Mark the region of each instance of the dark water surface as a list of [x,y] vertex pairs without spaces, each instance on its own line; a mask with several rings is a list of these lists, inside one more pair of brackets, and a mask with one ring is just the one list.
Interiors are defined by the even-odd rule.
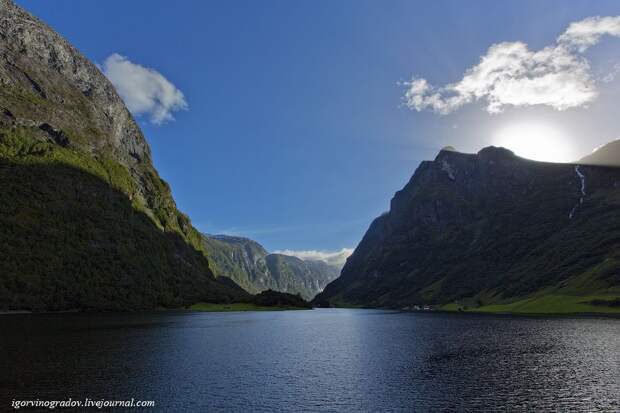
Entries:
[[0,315],[0,411],[9,411],[12,399],[127,399],[156,400],[156,407],[148,411],[321,411],[435,411],[446,410],[495,411],[570,410],[591,411],[620,411],[620,320],[599,318],[537,318],[405,313],[369,310],[323,310],[307,311],[232,313],[165,312],[144,314],[96,314]]

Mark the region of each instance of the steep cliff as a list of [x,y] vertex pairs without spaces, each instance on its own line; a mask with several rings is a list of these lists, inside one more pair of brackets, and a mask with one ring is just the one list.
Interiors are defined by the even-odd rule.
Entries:
[[212,268],[216,276],[224,276],[230,278],[250,293],[257,293],[268,290],[272,290],[294,294],[299,294],[305,299],[309,300],[322,291],[325,286],[339,275],[339,268],[320,261],[302,260],[296,257],[279,254],[269,254],[260,244],[247,238],[222,235],[204,235],[203,241],[210,260]]
[[202,240],[205,250],[208,251],[208,255],[212,269],[216,276],[224,276],[231,279],[247,291],[254,294],[268,289],[273,284],[269,282],[270,276],[265,260],[268,253],[261,245],[254,241],[246,238],[221,235],[205,235]]
[[236,287],[217,282],[209,268],[199,233],[193,228],[189,219],[177,209],[168,186],[159,176],[152,164],[149,147],[136,123],[111,84],[97,68],[52,29],[8,0],[0,0],[0,188],[0,309],[64,310],[73,308],[134,309],[184,305],[199,301],[226,301],[249,298],[248,294]]
[[317,294],[321,292],[328,283],[338,276],[338,270],[326,264],[322,265],[312,261],[302,260],[296,257],[279,254],[270,254],[265,259],[271,278],[270,283],[275,286],[274,290],[286,292],[298,293],[305,299],[311,300]]
[[517,157],[507,149],[488,147],[475,154],[465,154],[443,149],[433,161],[423,161],[407,185],[392,198],[389,212],[375,219],[353,254],[348,260],[339,278],[328,285],[314,301],[321,305],[350,305],[404,307],[419,305],[444,305],[486,308],[492,304],[508,306],[523,300],[531,300],[528,308],[533,311],[550,297],[571,297],[566,304],[576,305],[600,298],[602,302],[612,302],[620,293],[620,169],[604,167],[536,162]]

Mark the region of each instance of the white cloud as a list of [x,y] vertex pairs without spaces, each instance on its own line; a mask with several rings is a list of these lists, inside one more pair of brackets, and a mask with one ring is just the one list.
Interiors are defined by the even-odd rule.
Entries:
[[317,260],[326,262],[326,263],[334,266],[341,267],[345,264],[347,258],[353,253],[353,249],[347,248],[342,248],[341,250],[329,252],[330,251],[304,250],[299,251],[291,250],[281,250],[275,251],[275,253],[297,257],[303,260]]
[[566,45],[569,47],[576,48],[579,52],[583,52],[590,47],[598,43],[600,39],[603,35],[620,36],[620,16],[610,17],[611,16],[603,17],[598,16],[584,19],[580,21],[571,23],[567,29],[558,39],[558,43]]
[[104,62],[102,68],[103,72],[115,87],[130,111],[136,116],[148,114],[153,124],[160,124],[174,119],[172,112],[187,109],[188,105],[182,92],[162,75],[153,69],[144,67],[130,61],[125,57],[115,53],[109,56]]
[[620,17],[594,17],[570,24],[568,28],[557,40],[556,44],[532,52],[524,42],[506,42],[492,45],[477,65],[468,69],[460,81],[439,88],[431,85],[425,78],[415,78],[406,83],[405,104],[413,110],[420,111],[427,109],[443,114],[450,113],[466,104],[478,101],[486,101],[488,113],[499,113],[507,106],[547,105],[557,110],[563,110],[573,107],[583,106],[595,100],[598,95],[596,83],[591,74],[589,61],[580,54],[597,43],[603,35],[620,36]]

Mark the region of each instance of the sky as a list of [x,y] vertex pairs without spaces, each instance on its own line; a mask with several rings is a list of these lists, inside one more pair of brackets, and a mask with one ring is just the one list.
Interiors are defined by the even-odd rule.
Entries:
[[620,137],[620,117],[616,115],[620,86],[620,22],[620,1],[389,1],[346,0],[182,1],[129,1],[17,0],[20,5],[52,26],[105,72],[138,120],[152,149],[155,167],[170,185],[179,208],[190,216],[196,228],[206,233],[223,233],[251,237],[271,251],[283,250],[306,257],[341,257],[357,245],[373,218],[388,210],[393,193],[403,187],[422,160],[431,159],[447,144],[462,152],[475,152],[490,144],[507,146],[520,155],[544,161],[575,161],[602,144]]

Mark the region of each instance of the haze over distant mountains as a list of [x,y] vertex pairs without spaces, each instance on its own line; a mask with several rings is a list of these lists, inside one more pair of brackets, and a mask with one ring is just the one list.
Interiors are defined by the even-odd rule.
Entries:
[[579,163],[591,165],[610,166],[620,166],[620,140],[617,139],[602,146],[596,149],[590,154],[580,159]]

